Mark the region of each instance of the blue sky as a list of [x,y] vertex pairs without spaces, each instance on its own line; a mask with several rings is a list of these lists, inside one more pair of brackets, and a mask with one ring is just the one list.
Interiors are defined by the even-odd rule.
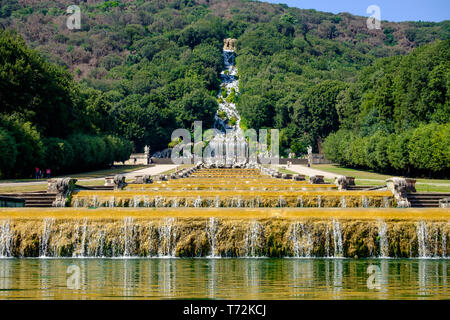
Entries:
[[342,12],[347,12],[361,16],[370,16],[365,12],[369,5],[378,5],[381,10],[381,19],[384,20],[399,22],[400,21],[430,21],[439,22],[445,20],[450,20],[450,0],[263,0],[274,3],[283,3],[292,7],[296,7],[304,9],[314,9],[321,11],[337,13]]

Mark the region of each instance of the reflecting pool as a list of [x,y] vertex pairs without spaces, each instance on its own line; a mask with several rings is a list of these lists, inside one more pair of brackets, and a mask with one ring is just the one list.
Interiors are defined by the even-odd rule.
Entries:
[[0,299],[450,299],[449,259],[444,259],[263,259],[76,259],[14,259],[0,259]]

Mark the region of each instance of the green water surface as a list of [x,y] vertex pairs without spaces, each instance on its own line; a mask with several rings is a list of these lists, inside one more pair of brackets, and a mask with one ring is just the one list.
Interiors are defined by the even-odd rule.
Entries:
[[0,299],[450,299],[449,260],[443,259],[404,260],[398,259],[372,259],[364,260],[342,259],[99,259],[0,259]]

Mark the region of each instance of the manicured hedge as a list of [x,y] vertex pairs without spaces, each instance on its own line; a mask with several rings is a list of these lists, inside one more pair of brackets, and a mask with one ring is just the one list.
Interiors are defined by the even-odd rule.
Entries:
[[388,134],[378,131],[373,135],[362,137],[350,131],[340,130],[329,135],[323,145],[324,152],[327,158],[344,166],[369,169],[384,172],[412,175],[419,175],[448,177],[450,169],[450,124],[441,124],[432,123],[421,125],[415,129],[396,134]]
[[0,178],[6,178],[25,177],[33,175],[35,166],[43,169],[50,168],[53,174],[58,173],[67,173],[85,170],[96,169],[110,165],[115,161],[124,161],[128,159],[132,151],[132,146],[130,142],[122,138],[109,135],[100,135],[96,136],[83,134],[72,135],[66,139],[54,138],[45,138],[41,139],[37,131],[27,123],[23,124],[17,122],[9,123],[8,128],[0,127],[0,168]]

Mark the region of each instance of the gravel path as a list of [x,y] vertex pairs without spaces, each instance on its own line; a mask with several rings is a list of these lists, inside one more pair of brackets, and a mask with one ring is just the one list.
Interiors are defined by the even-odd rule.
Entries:
[[339,175],[335,174],[315,169],[309,168],[307,166],[299,165],[291,165],[289,168],[285,165],[282,166],[288,170],[301,174],[308,176],[319,175],[321,175],[328,179],[333,179]]
[[[166,171],[171,170],[177,167],[177,165],[157,165],[150,167],[130,172],[122,174],[129,178],[133,178],[140,175],[156,175]],[[25,186],[40,185],[47,184],[47,179],[42,179],[37,181],[23,182],[16,182],[0,183],[0,187],[5,186],[5,187],[10,186]],[[104,176],[99,178],[96,178],[78,179],[78,182],[89,181],[97,181],[104,180]]]

